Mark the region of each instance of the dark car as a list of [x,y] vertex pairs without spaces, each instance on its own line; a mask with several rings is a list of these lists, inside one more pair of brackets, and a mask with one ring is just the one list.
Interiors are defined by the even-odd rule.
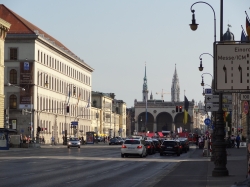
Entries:
[[109,144],[110,145],[117,145],[121,144],[117,138],[111,138]]
[[153,141],[151,140],[145,140],[145,142],[149,142],[152,150],[151,154],[155,154],[156,150],[156,147]]
[[155,150],[159,152],[160,152],[161,144],[161,142],[159,140],[155,139],[152,140],[155,145]]
[[182,147],[182,152],[187,153],[188,150],[189,152],[189,142],[187,138],[180,138],[179,140]]
[[147,154],[150,155],[154,153],[154,145],[153,147],[152,142],[147,141],[146,140],[144,145],[146,148]]
[[121,146],[124,142],[124,138],[123,140],[121,137],[115,137],[118,141]]
[[177,154],[175,155],[180,156],[180,145],[178,141],[174,140],[164,140],[164,141],[161,146],[160,152],[160,156],[166,155],[169,154]]

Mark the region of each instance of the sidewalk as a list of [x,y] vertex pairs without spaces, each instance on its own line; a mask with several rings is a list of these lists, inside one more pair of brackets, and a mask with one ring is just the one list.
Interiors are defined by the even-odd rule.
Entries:
[[226,167],[229,173],[229,176],[217,177],[212,177],[212,172],[215,166],[214,163],[210,161],[210,157],[202,157],[202,149],[197,148],[189,152],[189,160],[181,162],[174,168],[170,171],[163,172],[162,177],[153,187],[161,187],[165,186],[172,187],[178,186],[179,187],[185,186],[200,187],[247,187],[247,185],[240,185],[240,183],[236,184],[237,182],[241,182],[246,180],[247,168],[246,151],[246,147],[241,146],[239,149],[235,148],[227,148],[227,163]]
[[[87,144],[81,145],[80,144],[81,148],[88,147],[98,147],[102,146],[100,147],[108,146],[106,147],[110,146],[108,143],[98,142],[98,144],[94,143],[96,144]],[[66,145],[59,144],[55,145],[45,144],[41,144],[41,148],[65,148],[68,146]]]

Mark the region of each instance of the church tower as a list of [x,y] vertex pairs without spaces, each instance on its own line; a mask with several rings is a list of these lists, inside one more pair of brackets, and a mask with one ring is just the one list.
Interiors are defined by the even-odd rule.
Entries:
[[175,69],[172,81],[171,92],[171,101],[174,102],[179,102],[180,100],[180,93],[179,80],[176,68],[176,63],[175,65]]
[[142,101],[145,102],[146,102],[147,99],[148,101],[148,89],[147,84],[146,69],[146,63],[145,65],[145,73],[143,86],[142,95],[143,96]]

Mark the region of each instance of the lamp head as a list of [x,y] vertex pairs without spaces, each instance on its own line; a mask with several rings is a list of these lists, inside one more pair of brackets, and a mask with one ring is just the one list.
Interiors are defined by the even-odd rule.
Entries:
[[195,18],[195,13],[194,15],[195,10],[190,11],[193,13],[192,16],[192,24],[190,24],[191,31],[192,30],[194,31],[197,30],[199,24],[197,24]]
[[25,88],[22,88],[22,91],[25,91]]
[[200,58],[200,66],[198,67],[199,71],[203,71],[204,67],[202,65],[202,58]]
[[7,85],[9,86],[13,85],[12,84],[8,82]]
[[204,86],[203,75],[202,78],[201,86]]

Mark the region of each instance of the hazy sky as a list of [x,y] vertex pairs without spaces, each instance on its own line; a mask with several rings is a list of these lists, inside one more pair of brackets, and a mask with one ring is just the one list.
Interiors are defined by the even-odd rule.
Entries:
[[[190,0],[87,0],[45,0],[41,1],[27,0],[1,0],[0,2],[13,11],[40,28],[58,40],[93,68],[95,69],[92,75],[92,90],[108,93],[115,93],[117,99],[122,100],[127,103],[127,107],[133,106],[134,99],[142,101],[142,91],[145,63],[147,64],[147,71],[148,87],[150,94],[152,90],[154,99],[161,99],[161,94],[157,95],[156,92],[171,92],[171,86],[174,70],[176,65],[181,91],[180,98],[184,101],[184,89],[188,100],[204,101],[204,97],[202,96],[201,77],[202,72],[198,71],[199,61],[199,56],[203,53],[208,53],[213,54],[214,28],[214,15],[212,10],[208,5],[201,3],[194,5],[196,20],[199,25],[196,31],[190,30],[189,24],[191,23],[192,17],[190,10],[191,5],[197,1]],[[226,33],[228,23],[233,27],[229,28],[234,35],[236,41],[240,40],[242,24],[245,30],[245,21],[246,19],[245,10],[250,17],[250,0],[224,0],[224,14],[223,33]],[[206,2],[214,8],[216,16],[216,29],[217,41],[220,40],[220,0],[210,0]],[[208,55],[202,55],[204,69],[202,73],[208,73],[213,74],[213,58]],[[211,85],[212,79],[210,75],[204,75],[204,83]],[[171,94],[164,94],[164,101],[171,101]]]

